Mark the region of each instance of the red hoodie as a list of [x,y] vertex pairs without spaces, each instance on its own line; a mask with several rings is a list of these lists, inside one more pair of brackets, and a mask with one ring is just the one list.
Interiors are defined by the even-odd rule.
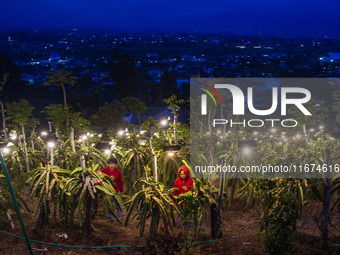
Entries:
[[[174,188],[178,188],[178,190],[173,191],[173,195],[176,196],[183,194],[192,190],[193,186],[193,179],[191,179],[189,170],[188,169],[185,165],[183,165],[179,168],[178,172],[178,176],[182,170],[186,173],[186,178],[184,181],[179,177],[175,180],[174,187]],[[185,187],[184,189],[182,188]]]
[[114,188],[116,192],[123,192],[123,183],[121,171],[116,167],[112,172],[109,167],[107,167],[100,170],[101,172],[106,174],[111,177],[114,176],[114,179],[113,179],[117,186],[115,187]]

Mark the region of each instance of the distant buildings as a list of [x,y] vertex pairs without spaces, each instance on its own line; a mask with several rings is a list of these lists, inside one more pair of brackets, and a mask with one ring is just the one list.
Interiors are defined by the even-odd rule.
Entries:
[[[117,50],[130,55],[135,59],[136,67],[145,70],[155,82],[159,82],[163,72],[170,71],[176,74],[178,85],[193,76],[208,77],[296,77],[300,76],[317,77],[332,77],[340,75],[340,40],[325,38],[298,38],[266,37],[237,35],[181,34],[101,33],[92,33],[72,30],[63,32],[57,32],[52,36],[44,36],[43,32],[36,32],[30,41],[28,36],[25,42],[19,41],[13,36],[7,34],[0,39],[0,47],[3,54],[7,55],[18,65],[22,68],[22,80],[31,85],[42,83],[48,71],[60,68],[72,70],[78,79],[86,74],[90,75],[95,82],[109,86],[115,86],[114,82],[110,77],[112,65],[112,57]],[[102,73],[106,73],[106,77],[101,77]],[[335,53],[326,53],[330,51]]]

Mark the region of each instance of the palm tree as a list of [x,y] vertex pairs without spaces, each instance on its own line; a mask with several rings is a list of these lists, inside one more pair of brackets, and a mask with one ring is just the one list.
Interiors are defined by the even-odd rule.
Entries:
[[47,79],[45,83],[45,86],[49,86],[60,87],[63,89],[64,102],[64,106],[66,109],[67,105],[66,94],[65,85],[67,84],[71,86],[74,86],[76,82],[75,81],[76,77],[72,75],[72,72],[62,69],[61,69],[50,72],[47,76]]

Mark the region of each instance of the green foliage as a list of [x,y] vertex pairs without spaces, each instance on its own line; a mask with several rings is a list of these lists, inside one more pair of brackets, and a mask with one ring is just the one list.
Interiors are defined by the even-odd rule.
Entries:
[[188,235],[189,230],[189,226],[194,226],[194,230],[195,236],[198,235],[203,218],[208,215],[207,207],[212,205],[216,205],[216,201],[215,201],[214,197],[218,192],[218,190],[214,190],[214,187],[208,184],[203,184],[202,180],[198,179],[195,179],[192,190],[183,194],[182,194],[177,197],[177,204],[182,205],[183,209],[181,212],[184,224],[188,226],[186,230],[187,231],[186,236]]
[[195,179],[192,187],[189,192],[187,192],[176,197],[176,202],[181,208],[181,213],[184,231],[184,244],[185,254],[193,254],[193,243],[194,239],[198,236],[203,219],[203,218],[208,216],[208,212],[207,208],[216,207],[217,203],[214,198],[217,194],[219,190],[214,190],[214,187],[208,184],[205,179]]
[[[123,206],[121,199],[116,193],[113,187],[116,186],[115,182],[107,175],[100,173],[98,174],[90,169],[85,169],[83,173],[81,166],[72,171],[64,169],[55,166],[51,168],[39,168],[32,171],[31,176],[27,182],[31,182],[31,196],[39,198],[39,206],[40,212],[38,222],[42,225],[48,222],[50,211],[49,201],[53,201],[54,209],[54,216],[55,220],[59,216],[65,226],[74,226],[74,217],[78,216],[78,223],[86,233],[93,231],[92,220],[96,212],[95,210],[99,197],[103,202],[104,207],[108,207],[114,212],[114,202],[117,202],[122,208]],[[100,179],[102,182],[95,186],[95,181]],[[114,214],[117,217],[120,222],[122,221]],[[113,203],[111,199],[113,197]]]
[[63,105],[59,104],[52,104],[50,105],[45,107],[45,109],[41,112],[47,115],[47,120],[51,121],[52,124],[55,129],[58,136],[59,136],[63,135],[58,133],[61,131],[64,133],[64,137],[68,137],[69,135],[69,129],[67,125],[72,126],[75,130],[80,131],[87,131],[90,125],[90,121],[82,117],[80,112],[74,112],[71,107],[64,107]]
[[53,126],[56,130],[60,130],[62,127],[62,125],[66,119],[68,110],[68,108],[66,108],[61,104],[52,104],[50,105],[45,107],[45,110],[42,111],[42,113],[45,113],[47,117],[48,120],[51,121],[51,122]]
[[[130,137],[126,139],[122,139],[121,143],[125,149],[119,149],[122,156],[119,161],[119,166],[121,166],[122,171],[125,185],[127,190],[130,192],[134,191],[132,188],[134,182],[141,178],[141,177],[145,176],[144,166],[148,164],[151,160],[151,156],[147,147],[138,144],[139,137],[138,137],[132,132],[130,132]],[[118,148],[114,149],[117,150]],[[139,187],[134,186],[137,188]]]
[[137,98],[131,97],[125,97],[127,98],[123,98],[122,101],[125,111],[133,113],[137,115],[139,119],[139,125],[140,123],[140,114],[144,111],[146,110],[146,106],[144,102],[141,100]]
[[[177,169],[184,163],[190,168],[189,145],[202,153],[198,156],[200,165],[209,165],[223,162],[227,165],[264,165],[270,163],[274,165],[299,164],[310,163],[323,164],[323,154],[326,148],[331,149],[331,163],[339,162],[340,156],[339,142],[330,139],[329,134],[323,131],[316,134],[316,139],[312,140],[312,135],[308,134],[308,139],[297,139],[288,136],[284,138],[268,132],[257,134],[243,128],[227,131],[223,129],[214,135],[210,135],[205,122],[198,122],[202,131],[189,142],[189,125],[171,122],[168,129],[163,129],[156,120],[150,118],[141,125],[147,136],[143,136],[134,128],[129,130],[130,135],[115,139],[118,144],[112,152],[118,159],[118,167],[122,169],[125,187],[129,190],[135,189],[137,191],[127,203],[126,225],[133,218],[137,218],[140,235],[144,235],[146,226],[150,220],[150,235],[155,237],[162,220],[166,234],[175,225],[174,216],[176,212],[182,217],[185,226],[187,247],[191,247],[188,235],[191,227],[197,236],[209,206],[216,206],[217,191],[209,184],[217,177],[213,174],[204,180],[197,180],[192,191],[174,198],[172,194],[173,189],[167,189],[177,177]],[[115,183],[108,176],[96,172],[106,166],[108,157],[94,147],[91,141],[82,142],[76,141],[76,153],[72,153],[69,140],[59,144],[54,151],[55,162],[59,167],[42,167],[45,160],[43,141],[32,136],[36,151],[28,148],[29,164],[35,169],[30,174],[31,196],[39,198],[39,222],[47,223],[52,208],[55,220],[59,217],[65,227],[81,226],[86,233],[93,229],[92,221],[96,214],[97,203],[102,200],[104,208],[109,206],[114,215],[116,203],[124,205],[114,189]],[[263,211],[260,231],[266,251],[271,254],[278,254],[294,249],[295,225],[302,213],[307,187],[310,198],[323,200],[323,181],[323,174],[318,173],[307,180],[289,179],[253,179],[253,175],[244,175],[243,178],[233,179],[233,173],[227,176],[226,190],[231,190],[232,198],[245,197],[249,207],[257,198]],[[139,99],[129,97],[122,100],[123,104],[116,102],[103,106],[91,117],[94,124],[116,133],[116,128],[122,124],[123,105],[127,110],[138,114],[145,108],[145,104]],[[44,112],[57,130],[67,132],[66,122],[77,130],[86,130],[90,123],[79,114],[60,104],[47,106]],[[7,112],[16,129],[19,124],[30,125],[30,130],[34,130],[37,122],[32,121],[31,115],[33,108],[24,99],[17,103],[8,104]],[[21,175],[25,154],[22,146],[13,146],[11,155],[5,160],[14,175]],[[322,101],[311,100],[307,106],[315,118],[307,124],[315,124],[325,120],[327,113]],[[340,211],[340,186],[339,175],[331,178],[332,206]],[[0,195],[6,199],[0,201],[0,219],[7,210],[11,210],[11,205],[2,176],[0,174]],[[257,147],[252,148],[252,156],[243,154],[238,145],[239,140],[257,139]],[[174,96],[163,100],[173,112],[176,120],[178,116],[178,110],[185,101]],[[163,151],[163,145],[178,143],[182,145],[182,151],[172,157]],[[151,147],[157,157],[158,175],[161,182],[157,182],[150,178],[151,172],[152,156]],[[210,117],[220,114],[216,107],[208,107]],[[300,123],[307,121],[301,114],[297,110],[296,117]],[[82,170],[80,161],[84,155],[86,168]],[[146,145],[139,145],[137,140],[146,140]],[[102,183],[95,185],[94,181],[101,179]],[[336,93],[335,102],[339,101]],[[294,115],[294,108],[289,113]]]
[[169,156],[168,152],[160,151],[159,150],[158,157],[158,163],[159,161],[158,168],[158,173],[160,177],[160,180],[167,186],[172,185],[174,180],[178,177],[178,170],[181,165],[182,165],[181,160],[181,155],[177,154],[177,153],[172,156]]
[[[157,166],[158,175],[162,181],[166,186],[173,182],[173,180],[177,178],[177,170],[181,165],[183,160],[188,161],[189,159],[189,148],[185,146],[188,144],[189,136],[189,126],[185,124],[178,123],[177,121],[169,124],[169,128],[165,130],[161,127],[157,121],[152,118],[148,118],[142,125],[142,128],[146,131],[149,138],[148,143],[150,149],[153,148],[157,157]],[[177,112],[180,108],[180,104],[182,104],[186,101],[182,99],[177,99],[177,96],[173,95],[169,98],[163,100],[173,112],[175,120],[178,116]],[[163,152],[163,146],[170,144],[182,144],[182,151],[176,153],[175,152],[173,156],[169,156],[168,152]]]
[[144,123],[143,121],[142,128],[146,131],[149,136],[151,136],[152,132],[153,132],[158,129],[160,128],[160,127],[157,121],[150,117],[151,118],[148,118]]
[[165,229],[168,230],[168,228],[172,229],[174,222],[174,211],[176,211],[180,214],[179,208],[173,201],[173,197],[172,195],[173,189],[167,189],[161,182],[157,182],[150,178],[146,179],[141,177],[134,185],[143,184],[142,189],[133,195],[131,199],[127,203],[127,214],[125,222],[125,225],[127,225],[130,219],[135,207],[137,207],[137,213],[133,217],[139,221],[137,228],[140,227],[140,236],[143,236],[147,219],[151,219],[150,228],[150,235],[154,236],[157,232],[160,220],[162,219]]
[[98,108],[100,109],[96,112],[96,113],[91,116],[91,120],[94,125],[95,126],[99,126],[104,129],[106,130],[110,128],[116,129],[122,126],[123,122],[123,114],[122,105],[117,101],[105,105]]
[[33,112],[34,107],[31,106],[27,100],[22,99],[18,102],[7,103],[7,113],[8,119],[12,121],[14,124],[21,125],[26,125],[30,119],[32,115],[32,110]]
[[[0,225],[2,225],[6,223],[7,216],[7,212],[13,215],[15,210],[11,195],[8,188],[7,183],[5,179],[5,175],[4,174],[0,174]],[[20,175],[11,170],[13,169],[8,168],[11,181],[16,198],[21,209],[28,212],[28,208],[26,203],[24,199],[23,198],[22,193],[25,186],[25,181],[26,175],[20,174],[22,175]]]
[[71,75],[73,74],[72,73],[68,71],[63,69],[59,69],[51,72],[47,75],[47,81],[45,82],[45,86],[53,86],[58,87],[63,86],[67,84],[71,86],[74,86],[76,77]]
[[45,81],[45,86],[49,86],[60,87],[63,89],[64,101],[64,107],[67,107],[66,94],[65,86],[68,85],[73,86],[77,83],[75,81],[76,77],[72,75],[72,72],[62,69],[58,69],[60,70],[50,71],[52,72],[48,73],[46,83]]
[[71,126],[75,128],[75,130],[84,131],[88,129],[90,125],[90,121],[82,117],[80,112],[69,112],[68,114],[68,118]]
[[176,95],[173,94],[172,96],[166,99],[163,99],[162,101],[167,104],[169,109],[173,111],[175,113],[180,109],[180,105],[185,103],[186,101],[183,99],[178,99]]
[[[82,227],[83,231],[87,233],[91,232],[93,229],[92,221],[95,216],[98,202],[100,198],[104,207],[108,207],[114,212],[114,206],[117,202],[123,209],[123,204],[120,197],[116,193],[113,187],[116,186],[115,182],[108,176],[104,174],[95,172],[106,166],[106,157],[94,147],[87,147],[83,144],[74,155],[69,149],[66,149],[64,158],[57,157],[58,161],[67,169],[62,169],[56,166],[52,167],[48,166],[45,168],[38,168],[32,171],[28,182],[31,182],[31,196],[39,198],[39,205],[37,209],[40,210],[38,222],[41,226],[48,222],[50,210],[49,202],[53,201],[54,220],[58,216],[62,221],[64,226],[72,227],[74,224],[74,219],[78,217],[78,225]],[[85,164],[89,167],[83,171],[79,164],[84,153]],[[99,179],[103,182],[95,186],[95,181]],[[61,150],[56,152],[60,154]],[[64,148],[69,148],[65,145]]]
[[61,178],[66,176],[70,174],[70,170],[61,169],[55,166],[51,168],[48,167],[44,168],[39,168],[35,169],[30,172],[30,178],[26,181],[31,183],[30,189],[31,191],[31,197],[37,197],[39,200],[39,205],[37,209],[40,209],[38,220],[38,224],[43,227],[48,221],[50,210],[49,202],[51,198],[54,204],[54,217],[56,218],[57,207],[57,203],[59,194],[59,185]]
[[290,251],[294,249],[296,240],[296,221],[301,217],[303,205],[305,204],[303,196],[301,181],[297,179],[257,179],[255,190],[259,197],[261,206],[263,211],[263,214],[260,221],[261,225],[259,232],[263,237],[262,241],[265,249],[269,254],[282,254]]
[[4,199],[0,199],[0,224],[1,226],[5,224],[7,219],[6,215],[8,211],[13,211],[14,209],[13,203],[10,195],[9,191],[3,189],[4,184],[2,180],[3,179],[0,175],[0,196]]
[[[170,123],[170,127],[168,130],[168,135],[167,137],[170,141],[170,143],[171,145],[173,140],[175,145],[179,143],[178,139],[179,137],[178,131],[180,126],[181,126],[178,122],[179,113],[180,105],[185,103],[187,101],[183,99],[178,99],[176,95],[172,95],[170,98],[166,99],[163,100],[163,102],[167,104],[169,109],[171,110],[173,114],[174,121],[171,125]],[[186,134],[188,135],[188,133],[181,130],[181,135]],[[170,131],[172,134],[173,135],[169,136],[170,132],[169,134]]]
[[32,130],[32,132],[34,132],[38,124],[39,126],[40,122],[39,119],[35,118],[30,118],[29,122],[26,124],[27,129]]
[[[10,154],[5,157],[6,166],[16,175],[20,175],[23,174],[23,166],[25,163],[25,154],[23,149],[19,146],[11,146],[10,149]],[[28,150],[28,155],[29,163],[30,167],[35,168],[36,168],[42,165],[42,161],[43,163],[45,159],[45,156],[43,150],[42,152],[41,147],[33,151],[30,147]]]
[[[77,212],[78,216],[78,222],[85,232],[90,233],[93,229],[92,220],[95,215],[95,209],[97,206],[98,198],[102,199],[104,207],[109,207],[120,223],[121,221],[114,212],[114,202],[118,203],[123,209],[123,204],[120,197],[117,194],[114,189],[116,185],[110,177],[101,173],[98,174],[90,169],[85,169],[84,173],[81,168],[78,167],[71,172],[68,178],[63,179],[60,184],[61,193],[59,203],[59,214],[64,223],[72,227],[74,223],[74,219]],[[99,179],[103,182],[95,186],[95,181]],[[112,196],[113,202],[110,200]]]
[[187,151],[183,151],[175,153],[173,154],[175,155],[170,156],[168,152],[162,150],[158,150],[160,151],[157,151],[158,171],[159,177],[160,175],[160,180],[167,186],[172,185],[174,181],[178,176],[178,170],[181,165],[183,165],[182,161],[188,161],[189,157],[189,152]]

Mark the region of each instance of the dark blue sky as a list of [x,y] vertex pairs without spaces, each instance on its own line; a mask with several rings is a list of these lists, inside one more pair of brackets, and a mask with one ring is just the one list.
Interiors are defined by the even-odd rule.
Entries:
[[157,31],[190,32],[195,29],[204,32],[216,32],[258,34],[256,33],[283,35],[317,34],[322,35],[340,35],[340,17],[339,13],[340,1],[336,0],[240,0],[173,0],[169,1],[157,0],[40,0],[0,0],[0,30],[46,28],[44,29],[76,28],[109,29],[123,31]]

